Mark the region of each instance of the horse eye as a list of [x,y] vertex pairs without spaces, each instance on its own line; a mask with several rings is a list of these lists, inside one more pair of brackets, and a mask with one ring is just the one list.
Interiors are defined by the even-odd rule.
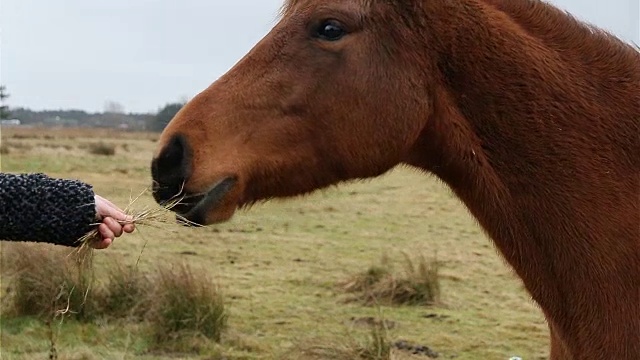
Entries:
[[342,38],[346,33],[341,23],[335,20],[326,20],[321,22],[315,31],[315,36],[321,39],[329,41],[336,41]]

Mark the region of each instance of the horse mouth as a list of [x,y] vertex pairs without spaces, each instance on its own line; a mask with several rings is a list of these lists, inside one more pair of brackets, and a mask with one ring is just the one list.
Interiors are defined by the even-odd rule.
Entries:
[[207,214],[220,206],[228,193],[233,189],[237,182],[237,179],[233,177],[227,177],[214,184],[207,192],[196,195],[188,195],[183,198],[188,200],[186,203],[184,200],[171,209],[177,213],[177,221],[187,226],[203,226],[208,225],[207,218]]

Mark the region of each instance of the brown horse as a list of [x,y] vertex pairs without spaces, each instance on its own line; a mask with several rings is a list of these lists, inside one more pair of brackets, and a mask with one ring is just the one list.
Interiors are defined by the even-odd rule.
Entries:
[[156,200],[161,203],[178,194],[186,200],[174,209],[194,222],[206,225],[228,220],[238,208],[265,199],[300,195],[350,179],[375,177],[402,163],[433,173],[449,185],[490,236],[543,311],[551,331],[551,359],[640,359],[640,51],[611,35],[581,22],[548,4],[535,0],[288,0],[278,24],[236,66],[187,104],[165,129],[152,168]]

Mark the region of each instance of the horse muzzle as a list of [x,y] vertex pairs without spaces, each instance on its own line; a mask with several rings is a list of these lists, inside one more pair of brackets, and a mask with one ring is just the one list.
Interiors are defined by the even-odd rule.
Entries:
[[226,177],[218,182],[209,189],[206,193],[193,196],[187,195],[172,208],[178,215],[178,222],[193,226],[204,225],[208,225],[208,214],[214,211],[221,206],[225,198],[237,183],[237,179],[233,177]]
[[236,176],[221,176],[219,180],[202,192],[189,191],[187,186],[192,174],[193,161],[192,150],[185,136],[178,134],[171,137],[151,163],[151,173],[153,181],[153,196],[156,202],[176,213],[178,222],[188,225],[205,225],[224,220],[224,214],[216,214],[218,209],[223,213],[230,212],[223,210],[229,207],[227,203],[233,203],[233,199],[225,201],[227,196],[239,184]]

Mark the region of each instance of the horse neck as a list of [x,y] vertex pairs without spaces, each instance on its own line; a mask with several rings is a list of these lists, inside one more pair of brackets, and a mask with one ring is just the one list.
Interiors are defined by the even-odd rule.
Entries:
[[[638,162],[638,84],[640,80],[637,58],[617,68],[598,63],[588,67],[571,61],[524,30],[504,13],[483,2],[468,0],[430,10],[433,17],[427,20],[441,75],[441,81],[436,87],[433,115],[408,162],[434,173],[450,186],[488,233],[539,304],[552,319],[569,318],[576,308],[577,295],[592,290],[597,278],[610,284],[625,272],[638,272],[637,229],[637,204]],[[604,298],[595,298],[593,306],[605,312]],[[612,92],[604,93],[592,84],[603,84]],[[587,282],[574,277],[592,278]],[[623,52],[628,60],[634,55]]]

